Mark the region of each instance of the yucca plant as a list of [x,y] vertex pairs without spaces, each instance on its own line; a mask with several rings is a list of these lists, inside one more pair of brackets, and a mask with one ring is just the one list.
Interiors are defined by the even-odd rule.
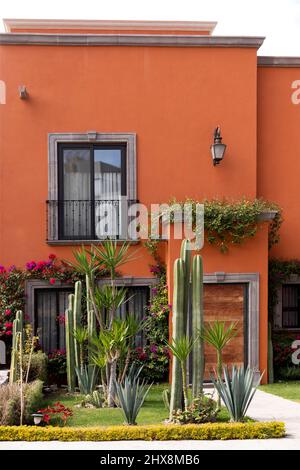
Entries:
[[231,377],[227,366],[223,368],[224,382],[220,376],[212,377],[212,381],[219,395],[223,401],[227,409],[231,419],[231,421],[236,422],[243,421],[249,406],[253,398],[262,376],[257,380],[255,371],[249,367],[245,369],[243,365],[239,367],[235,366],[232,367]]
[[188,396],[187,373],[187,361],[190,354],[192,350],[194,343],[198,340],[198,336],[191,338],[186,335],[182,336],[178,337],[178,339],[173,338],[172,343],[168,345],[173,355],[177,358],[180,363],[182,375],[182,383],[184,402],[184,406],[186,410],[188,406]]
[[119,383],[115,381],[115,387],[118,403],[122,411],[127,424],[130,425],[137,425],[136,420],[140,410],[147,396],[152,385],[147,386],[144,380],[141,380],[139,377],[141,370],[140,368],[135,374],[133,370],[130,370],[128,375],[124,379],[123,383]]

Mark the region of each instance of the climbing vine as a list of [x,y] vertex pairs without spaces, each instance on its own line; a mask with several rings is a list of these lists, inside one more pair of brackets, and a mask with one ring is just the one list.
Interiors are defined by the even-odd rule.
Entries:
[[[259,199],[250,200],[244,199],[237,201],[233,201],[225,199],[216,199],[199,201],[187,198],[185,201],[178,201],[174,198],[168,203],[170,208],[174,204],[178,204],[183,208],[184,204],[188,203],[192,205],[192,221],[195,225],[196,215],[196,204],[204,204],[204,224],[206,240],[210,245],[215,245],[224,253],[228,251],[230,245],[238,245],[244,242],[246,239],[253,238],[257,232],[258,228],[259,217],[265,212],[274,211],[274,217],[271,221],[269,227],[269,246],[270,248],[279,241],[279,230],[282,223],[282,219],[281,210],[278,205]],[[174,211],[167,209],[163,213],[165,216],[167,210],[169,214],[172,223],[174,220]]]

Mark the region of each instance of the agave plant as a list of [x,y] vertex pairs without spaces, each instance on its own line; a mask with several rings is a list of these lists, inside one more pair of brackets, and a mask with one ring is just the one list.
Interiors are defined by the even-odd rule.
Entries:
[[130,370],[128,375],[124,379],[123,383],[119,383],[115,381],[115,388],[119,406],[121,407],[125,420],[128,425],[137,425],[136,420],[140,410],[147,396],[152,385],[147,386],[144,380],[141,380],[139,377],[141,371],[141,367],[135,374],[134,369]]
[[96,366],[94,365],[83,365],[80,367],[75,367],[76,374],[78,379],[78,383],[80,391],[81,394],[86,395],[92,394],[96,387],[97,383],[98,370]]
[[232,368],[231,379],[228,367],[223,367],[224,383],[220,376],[214,377],[211,378],[218,393],[225,405],[232,421],[236,422],[243,421],[249,406],[253,398],[262,376],[257,381],[255,370],[248,367],[245,370],[244,366],[239,367],[233,366]]

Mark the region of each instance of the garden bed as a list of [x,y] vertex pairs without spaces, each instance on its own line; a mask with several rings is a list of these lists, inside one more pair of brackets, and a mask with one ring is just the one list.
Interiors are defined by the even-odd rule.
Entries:
[[279,422],[253,423],[213,423],[194,425],[160,425],[138,426],[120,426],[98,427],[83,428],[73,427],[51,427],[23,426],[4,426],[0,427],[0,441],[92,441],[149,440],[158,440],[162,441],[169,440],[218,440],[241,439],[260,439],[279,438],[284,437],[285,433],[284,424]]

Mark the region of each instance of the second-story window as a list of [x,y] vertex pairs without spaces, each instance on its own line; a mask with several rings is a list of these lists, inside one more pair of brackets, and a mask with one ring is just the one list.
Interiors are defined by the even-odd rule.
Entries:
[[58,151],[58,206],[59,238],[70,240],[92,240],[106,238],[121,238],[122,228],[122,200],[126,199],[127,194],[126,181],[126,145],[96,144],[60,144]]

